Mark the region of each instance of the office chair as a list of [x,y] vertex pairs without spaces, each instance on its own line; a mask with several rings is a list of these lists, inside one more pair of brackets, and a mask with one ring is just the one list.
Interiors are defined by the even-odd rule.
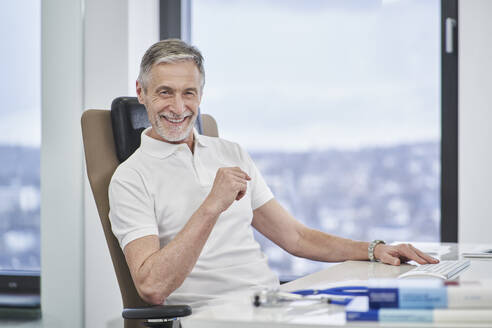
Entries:
[[[143,301],[138,294],[132,279],[123,253],[116,238],[112,232],[109,217],[109,208],[108,189],[111,178],[118,165],[129,157],[140,146],[140,134],[146,127],[150,126],[145,107],[139,103],[136,97],[119,97],[112,102],[111,110],[88,110],[84,112],[81,119],[82,131],[88,177],[112,260],[123,301],[124,309],[122,313],[125,328],[135,328],[143,325],[149,327],[171,327],[174,319],[191,314],[191,308],[186,305],[172,305],[151,306]],[[208,136],[218,136],[217,125],[212,116],[205,114],[199,116],[200,120],[197,119],[197,130]]]

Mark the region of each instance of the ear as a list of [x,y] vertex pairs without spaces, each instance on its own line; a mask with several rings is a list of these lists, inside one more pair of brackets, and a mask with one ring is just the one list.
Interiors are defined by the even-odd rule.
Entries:
[[138,80],[136,82],[136,90],[137,96],[139,103],[144,104],[143,94],[145,93],[142,86]]

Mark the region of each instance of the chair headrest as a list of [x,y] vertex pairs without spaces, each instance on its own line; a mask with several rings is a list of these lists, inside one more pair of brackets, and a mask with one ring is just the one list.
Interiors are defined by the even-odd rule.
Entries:
[[[117,157],[120,163],[126,160],[140,145],[142,131],[146,128],[150,126],[145,106],[139,103],[137,97],[119,97],[114,99],[111,105],[111,117]],[[202,133],[201,119],[199,110],[199,114],[195,124],[199,133]]]

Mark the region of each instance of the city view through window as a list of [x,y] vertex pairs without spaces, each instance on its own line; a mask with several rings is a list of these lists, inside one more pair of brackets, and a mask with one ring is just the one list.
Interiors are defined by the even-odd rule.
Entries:
[[[277,199],[298,219],[311,227],[345,237],[361,240],[384,239],[388,241],[439,241],[440,223],[440,1],[405,0],[377,1],[328,1],[193,0],[192,5],[192,41],[204,54],[207,77],[201,109],[217,118],[220,137],[237,142],[248,150]],[[257,237],[273,268],[282,276],[298,276],[320,269],[325,264],[292,257],[257,233]]]
[[39,0],[2,2],[2,18],[0,22],[0,38],[4,46],[0,56],[0,71],[3,77],[0,89],[2,103],[0,110],[0,271],[23,270],[40,270],[40,163],[41,115],[40,108],[41,78],[40,74],[41,52],[40,43],[41,5]]

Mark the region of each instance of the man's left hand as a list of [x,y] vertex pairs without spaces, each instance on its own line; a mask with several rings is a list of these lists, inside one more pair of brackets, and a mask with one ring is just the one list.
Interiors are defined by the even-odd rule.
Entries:
[[380,244],[375,247],[374,252],[375,258],[385,264],[398,265],[402,263],[407,262],[412,260],[420,264],[434,264],[439,263],[439,260],[432,257],[419,250],[410,244],[387,245],[383,244]]

